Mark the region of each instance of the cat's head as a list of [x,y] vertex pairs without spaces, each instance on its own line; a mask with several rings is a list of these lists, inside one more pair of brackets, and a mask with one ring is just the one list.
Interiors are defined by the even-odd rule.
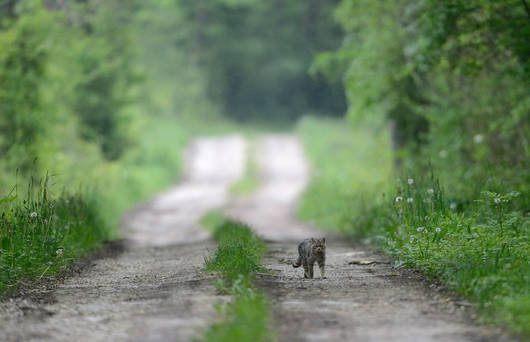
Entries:
[[325,251],[326,246],[325,242],[325,238],[316,239],[312,238],[312,246],[313,252],[320,254],[324,253]]

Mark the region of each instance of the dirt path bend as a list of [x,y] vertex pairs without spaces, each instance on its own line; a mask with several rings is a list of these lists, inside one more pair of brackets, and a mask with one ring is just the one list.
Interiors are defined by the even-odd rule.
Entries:
[[[269,252],[265,259],[265,265],[273,270],[274,274],[260,276],[258,283],[269,295],[273,303],[275,323],[280,341],[449,341],[498,341],[506,339],[483,327],[473,326],[465,310],[428,285],[419,275],[407,270],[393,270],[388,258],[328,233],[327,242],[327,279],[303,279],[303,269],[293,269],[289,262],[297,256],[297,242],[305,238],[325,234],[295,219],[296,204],[309,176],[302,149],[295,137],[287,135],[271,135],[263,138],[258,146],[257,158],[261,171],[261,187],[255,194],[236,199],[226,211],[231,216],[246,221],[256,228],[257,233],[268,240]],[[370,265],[349,264],[356,261],[371,261]]]
[[123,229],[127,239],[123,252],[93,261],[92,265],[76,276],[72,277],[50,289],[42,288],[35,289],[23,298],[16,298],[0,304],[0,341],[178,341],[189,341],[200,332],[201,328],[211,322],[216,314],[212,304],[229,298],[217,295],[211,279],[203,271],[204,258],[215,246],[198,226],[197,221],[206,211],[224,204],[228,197],[227,187],[243,174],[245,162],[245,140],[237,135],[228,137],[197,139],[187,152],[186,173],[181,183],[128,213],[124,218]]

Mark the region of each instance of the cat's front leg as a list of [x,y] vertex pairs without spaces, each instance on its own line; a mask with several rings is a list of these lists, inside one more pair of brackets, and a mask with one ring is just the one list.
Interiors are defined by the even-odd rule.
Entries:
[[312,279],[314,275],[314,262],[310,262],[308,266],[309,266],[309,278],[311,278]]
[[323,260],[321,261],[318,262],[318,263],[321,275],[322,280],[323,279],[326,279],[325,272],[325,261]]
[[304,278],[309,278],[309,267],[307,262],[305,261],[303,261],[304,274]]

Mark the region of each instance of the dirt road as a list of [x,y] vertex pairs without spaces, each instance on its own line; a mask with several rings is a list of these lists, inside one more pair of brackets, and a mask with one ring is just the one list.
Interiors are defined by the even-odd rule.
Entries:
[[[261,185],[258,191],[247,197],[230,198],[227,191],[228,185],[241,176],[245,162],[245,141],[239,136],[199,139],[188,150],[186,175],[180,184],[131,211],[123,220],[124,234],[128,238],[123,251],[97,260],[79,274],[50,288],[37,288],[24,298],[16,298],[0,304],[0,340],[107,341],[187,341],[200,334],[200,330],[215,318],[212,303],[227,301],[227,297],[216,293],[210,276],[203,271],[203,257],[215,246],[197,224],[199,217],[212,208],[221,207],[231,216],[249,222],[268,242],[269,250],[264,263],[275,273],[260,276],[257,283],[270,295],[278,338],[282,341],[491,341],[504,340],[501,336],[484,328],[471,325],[467,313],[459,306],[429,285],[418,274],[403,270],[393,270],[388,258],[327,234],[327,279],[304,280],[300,269],[293,269],[288,262],[296,256],[296,243],[304,237],[325,235],[313,227],[295,220],[294,213],[298,197],[308,181],[309,174],[301,147],[294,137],[287,135],[270,135],[260,140],[256,156],[261,172]],[[349,264],[358,260],[373,261],[371,265]]]
[[228,137],[199,139],[192,143],[185,158],[187,166],[182,181],[171,189],[142,204],[124,216],[122,228],[126,239],[123,251],[112,253],[107,257],[96,260],[80,274],[50,288],[37,288],[23,298],[17,298],[0,304],[0,340],[5,341],[164,341],[188,341],[200,335],[201,329],[214,319],[216,312],[211,304],[228,300],[228,297],[218,295],[212,283],[212,278],[203,271],[204,258],[215,246],[198,224],[199,218],[207,211],[225,204],[228,199],[228,186],[243,174],[245,162],[245,141],[237,135]]
[[[276,135],[263,138],[257,156],[261,171],[261,187],[255,194],[235,200],[227,210],[230,216],[244,220],[254,227],[259,234],[268,240],[269,250],[264,265],[275,271],[273,275],[262,275],[258,283],[269,295],[273,303],[276,327],[280,341],[468,341],[497,341],[506,339],[483,327],[479,328],[472,325],[463,307],[446,298],[419,275],[407,270],[393,270],[390,259],[328,233],[327,240],[326,279],[303,279],[303,269],[293,269],[290,263],[296,255],[297,243],[304,238],[324,236],[323,232],[308,224],[303,224],[295,219],[295,210],[297,201],[308,180],[309,174],[301,147],[293,136]],[[374,262],[369,265],[350,264],[358,261]]]

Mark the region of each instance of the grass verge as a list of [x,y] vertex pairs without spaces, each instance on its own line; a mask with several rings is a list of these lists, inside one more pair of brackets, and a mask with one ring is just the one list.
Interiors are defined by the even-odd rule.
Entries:
[[[469,187],[482,187],[478,197],[468,198],[461,194],[444,190],[436,176],[432,172],[406,176],[396,180],[385,168],[374,167],[390,152],[375,153],[380,137],[366,133],[366,128],[345,129],[342,121],[306,119],[298,126],[298,130],[314,169],[314,177],[303,197],[299,210],[300,215],[303,219],[315,221],[325,228],[336,228],[347,234],[378,246],[395,257],[397,266],[414,267],[449,287],[461,293],[474,303],[481,322],[501,324],[520,336],[530,337],[530,221],[524,205],[528,200],[527,196],[511,189],[498,189],[493,186],[498,181],[486,182],[478,181]],[[359,136],[363,137],[359,146]]]
[[216,306],[220,316],[220,320],[209,327],[204,334],[201,341],[269,341],[273,339],[270,327],[270,306],[263,294],[252,286],[252,280],[255,273],[264,269],[260,263],[260,259],[266,251],[265,243],[255,236],[247,225],[232,221],[225,221],[215,229],[214,237],[217,241],[218,245],[212,256],[205,260],[207,270],[219,272],[219,277],[216,282],[217,289],[232,294],[232,301],[225,305]]
[[0,199],[0,262],[0,298],[12,292],[20,282],[40,280],[44,277],[52,276],[69,263],[101,245],[103,241],[109,239],[112,232],[102,219],[97,204],[91,195],[68,195],[64,194],[57,198],[50,197],[46,179],[39,183],[39,190],[34,190],[35,185],[31,183],[25,200],[19,200],[16,193],[12,196]]

